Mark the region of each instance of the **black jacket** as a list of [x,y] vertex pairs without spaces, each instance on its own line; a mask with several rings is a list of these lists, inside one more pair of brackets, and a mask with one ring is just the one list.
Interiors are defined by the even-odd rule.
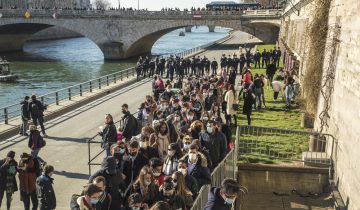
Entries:
[[111,208],[109,209],[119,209],[121,205],[121,199],[119,193],[119,186],[124,183],[121,175],[121,171],[117,167],[115,158],[111,156],[109,156],[104,159],[101,165],[101,169],[94,173],[89,179],[89,183],[92,183],[95,178],[99,176],[103,176],[105,178],[106,182],[106,192],[109,193],[112,198]]
[[163,201],[167,202],[170,205],[171,209],[169,210],[176,210],[180,209],[182,210],[186,210],[186,207],[185,202],[183,198],[179,196],[174,194],[170,199],[171,200],[166,201],[163,195],[163,194],[162,190],[159,195],[159,201]]
[[266,70],[266,74],[269,75],[275,75],[276,71],[276,65],[271,63],[271,64],[268,65]]
[[53,179],[46,175],[41,175],[41,176],[37,178],[36,187],[37,195],[39,202],[39,209],[42,210],[52,210],[56,208],[56,198],[54,190],[52,184],[53,186]]
[[232,206],[233,205],[225,204],[225,200],[220,196],[220,188],[214,187],[212,187],[209,192],[208,195],[208,201],[204,208],[204,210],[231,210]]
[[112,144],[117,142],[117,132],[116,127],[114,123],[109,123],[111,124],[107,124],[106,126],[100,134],[102,136],[103,144],[103,148],[107,149],[108,147],[109,149]]
[[[41,148],[42,144],[43,138],[40,134],[41,133],[37,130],[32,130],[29,135],[28,146],[30,149],[34,149]],[[32,147],[34,143],[35,141],[36,146],[37,147],[33,148]]]
[[130,158],[124,161],[123,173],[126,177],[125,182],[126,186],[130,186],[128,185],[133,181],[135,181],[139,174],[143,166],[148,165],[149,161],[141,152],[139,152],[136,157],[134,161]]
[[200,189],[198,185],[197,180],[192,176],[188,174],[184,177],[185,179],[185,183],[187,188],[192,192],[194,200],[196,198]]
[[30,118],[29,102],[27,101],[23,101],[19,104],[21,104],[21,114],[22,120],[29,120]]
[[[207,165],[207,162],[206,158],[203,154],[199,153],[197,162],[194,169],[192,171],[189,175],[190,175],[196,179],[198,184],[199,190],[203,185],[207,184],[210,184],[211,182],[211,176],[210,171]],[[188,164],[188,154],[186,154],[182,159],[186,161]]]
[[[34,100],[30,102],[29,105],[29,109],[31,116],[32,119],[37,119],[39,117],[43,116],[44,108],[44,107],[41,102],[37,100]],[[33,105],[34,103],[38,108],[39,113],[37,113],[32,109]]]
[[148,146],[145,148],[140,148],[139,152],[140,151],[149,161],[152,158],[160,158],[159,152],[156,148]]
[[122,128],[123,136],[128,139],[131,139],[131,137],[137,135],[137,121],[135,117],[128,112],[126,113],[125,113],[122,119]]
[[16,176],[17,171],[16,171],[18,164],[15,160],[10,161],[8,165],[4,166],[4,164],[6,161],[6,159],[2,159],[4,160],[0,160],[0,190],[6,190],[7,178],[7,173],[9,172],[9,168],[12,172],[12,176],[11,174],[12,180],[12,184],[14,188],[14,192],[18,190],[16,178],[15,176]]
[[226,136],[221,132],[216,132],[212,134],[209,134],[209,139],[206,143],[205,141],[205,146],[209,151],[210,156],[212,164],[213,169],[214,168],[225,158],[227,151],[227,143]]

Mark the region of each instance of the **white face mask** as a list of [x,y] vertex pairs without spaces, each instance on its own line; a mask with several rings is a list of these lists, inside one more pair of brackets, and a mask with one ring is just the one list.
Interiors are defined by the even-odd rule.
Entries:
[[232,205],[234,203],[235,199],[225,198],[225,204]]
[[153,172],[153,175],[156,177],[158,177],[162,174],[158,172],[157,172]]
[[145,180],[144,182],[145,186],[149,186],[151,183],[151,181],[147,181]]
[[142,141],[144,142],[140,141],[139,143],[141,148],[142,146],[143,148],[148,146],[147,143],[148,142]]
[[187,174],[187,169],[184,169],[182,168],[177,171],[180,171],[185,177]]
[[191,153],[190,155],[189,153],[189,159],[191,162],[195,162],[197,159],[197,154],[195,154]]
[[184,144],[183,149],[186,151],[188,151],[190,146],[190,144]]

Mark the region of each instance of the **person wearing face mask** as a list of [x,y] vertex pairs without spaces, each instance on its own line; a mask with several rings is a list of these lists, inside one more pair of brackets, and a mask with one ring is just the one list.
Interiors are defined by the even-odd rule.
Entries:
[[171,143],[168,147],[168,151],[167,156],[164,162],[163,173],[167,176],[169,176],[173,174],[177,169],[179,160],[183,155],[180,148],[178,144],[174,143]]
[[176,196],[174,185],[172,181],[168,180],[169,181],[165,181],[160,192],[159,199],[161,201],[167,202],[171,207],[171,209],[176,210],[180,209],[182,210],[186,210],[186,206],[183,198],[177,195]]
[[191,191],[194,200],[197,196],[200,189],[198,185],[197,180],[192,176],[188,174],[187,166],[187,162],[183,159],[181,159],[179,160],[178,171],[182,173],[184,177],[186,187]]
[[184,154],[188,153],[190,146],[192,142],[192,137],[188,135],[185,135],[182,140],[182,149],[183,153],[186,153]]
[[187,154],[181,159],[187,161],[187,166],[188,174],[192,176],[197,180],[200,189],[203,185],[207,184],[211,184],[211,180],[210,169],[209,171],[207,160],[205,156],[199,152],[199,146],[195,144],[191,144],[189,150],[188,154]]
[[162,93],[161,97],[167,99],[165,100],[170,100],[171,97],[174,96],[174,92],[172,91],[172,87],[171,85],[167,85],[167,86],[164,92]]
[[93,180],[93,184],[100,188],[102,191],[99,197],[98,204],[99,205],[101,210],[109,210],[111,209],[112,199],[111,195],[107,192],[106,191],[106,181],[104,177],[100,176],[98,176]]
[[128,207],[123,210],[148,210],[149,208],[148,204],[143,202],[143,197],[138,193],[134,193],[130,195],[128,199]]
[[191,123],[195,121],[197,119],[195,115],[193,110],[188,110],[187,115],[186,115],[184,120],[186,123],[188,128],[190,127]]
[[183,122],[182,116],[180,111],[176,111],[174,114],[174,115],[172,123],[178,135],[179,137],[180,135],[180,131],[182,126],[182,122]]
[[99,198],[103,190],[94,184],[89,184],[84,188],[83,193],[85,195],[81,196],[73,195],[71,200],[70,205],[71,210],[102,210],[102,209],[99,202]]
[[191,208],[193,205],[194,201],[192,192],[186,187],[185,182],[184,176],[181,171],[177,171],[172,174],[172,181],[175,188],[175,192],[178,196],[182,197],[184,201],[187,208],[187,209],[191,209]]
[[157,186],[160,187],[164,182],[165,175],[163,173],[163,169],[164,161],[162,159],[158,158],[153,158],[151,159],[150,160],[150,167],[152,171],[154,177],[154,181]]
[[240,192],[240,188],[236,180],[227,178],[222,181],[221,187],[212,187],[209,192],[208,197],[208,201],[204,208],[204,210],[229,210],[233,209],[233,204],[234,204],[238,194]]
[[123,173],[125,176],[125,182],[126,186],[130,186],[130,183],[134,182],[138,176],[142,167],[148,164],[149,160],[138,150],[140,149],[139,144],[137,141],[131,141],[129,147],[129,152],[130,158],[129,158],[124,162]]
[[205,143],[205,147],[208,149],[212,163],[212,167],[214,168],[225,158],[227,151],[227,141],[225,135],[221,132],[217,126],[217,123],[214,121],[209,121],[206,129],[209,136],[209,140]]
[[143,202],[151,206],[158,201],[158,199],[159,193],[158,195],[159,190],[158,186],[155,184],[153,175],[152,171],[148,166],[144,166],[141,170],[139,175],[137,179],[134,183],[131,190],[132,193],[139,193],[143,198]]
[[193,122],[190,127],[191,131],[190,129],[192,139],[199,139],[199,136],[200,134],[203,130],[203,125],[201,121],[199,120],[197,120]]
[[203,107],[201,103],[197,98],[196,94],[192,94],[191,97],[191,110],[194,111],[196,118],[196,119],[200,119],[201,118],[201,114]]
[[204,110],[206,111],[210,111],[213,103],[216,102],[216,98],[214,94],[212,93],[214,92],[213,89],[210,89],[206,94],[206,96],[204,102]]
[[160,121],[158,125],[155,128],[155,133],[151,134],[150,139],[150,146],[157,148],[159,148],[158,149],[160,153],[160,157],[163,157],[167,155],[167,151],[168,147],[171,142],[169,130],[167,123],[163,121]]
[[110,194],[112,198],[111,209],[110,207],[111,210],[120,208],[121,204],[121,199],[119,194],[120,186],[125,186],[123,179],[123,176],[119,168],[118,169],[116,158],[112,156],[109,156],[104,159],[101,164],[101,168],[93,174],[90,176],[88,184],[89,183],[93,183],[93,182],[96,178],[97,177],[101,176],[105,178],[105,182],[106,186],[105,188],[106,192]]
[[36,188],[39,205],[39,209],[42,210],[51,210],[56,209],[56,198],[54,190],[52,184],[53,186],[53,178],[51,178],[54,172],[54,167],[50,165],[46,165],[43,169],[43,174],[37,178],[36,183]]
[[181,107],[179,103],[179,99],[177,98],[175,98],[175,100],[174,98],[172,102],[171,113],[175,113],[176,112],[181,111]]

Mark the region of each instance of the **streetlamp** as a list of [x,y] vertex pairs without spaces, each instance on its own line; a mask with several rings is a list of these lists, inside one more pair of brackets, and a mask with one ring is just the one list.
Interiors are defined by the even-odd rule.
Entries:
[[121,7],[120,0],[118,0],[118,8],[120,11]]
[[138,1],[138,11],[139,9],[139,0]]

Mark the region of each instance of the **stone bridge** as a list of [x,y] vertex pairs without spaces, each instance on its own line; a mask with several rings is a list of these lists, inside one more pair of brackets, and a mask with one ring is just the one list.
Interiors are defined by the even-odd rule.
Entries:
[[93,41],[102,50],[105,59],[121,59],[143,54],[150,53],[153,45],[160,37],[169,32],[179,28],[196,25],[206,25],[210,27],[218,26],[230,28],[243,31],[253,35],[266,43],[273,43],[278,39],[279,28],[281,24],[281,11],[273,10],[245,11],[241,13],[235,12],[188,12],[184,11],[162,12],[140,11],[87,11],[65,10],[31,10],[27,12],[22,10],[0,10],[0,52],[21,50],[25,42],[35,33],[51,26],[58,26],[81,34]]

